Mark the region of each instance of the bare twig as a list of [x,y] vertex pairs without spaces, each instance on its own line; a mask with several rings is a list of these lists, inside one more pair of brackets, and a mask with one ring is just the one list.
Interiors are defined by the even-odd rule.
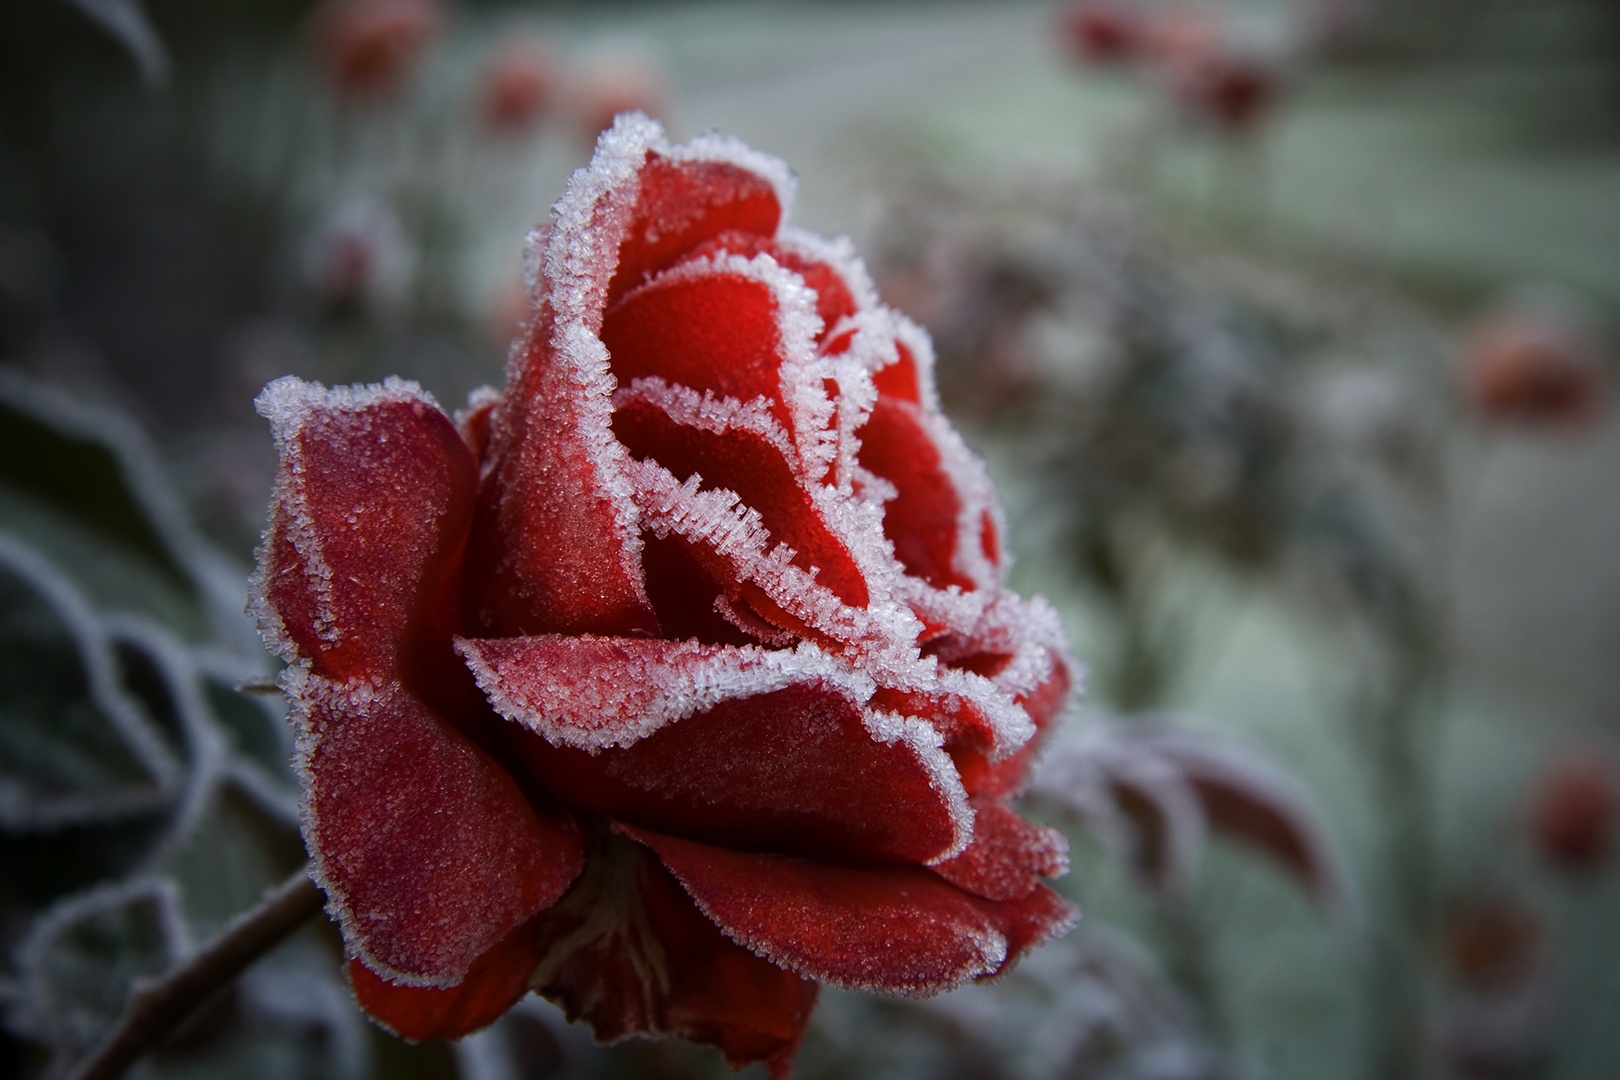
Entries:
[[67,1072],[63,1080],[116,1080],[190,1014],[214,991],[221,988],[320,911],[325,898],[310,878],[307,864],[266,896],[258,906],[238,917],[214,940],[160,980],[134,989],[123,1017],[98,1049]]

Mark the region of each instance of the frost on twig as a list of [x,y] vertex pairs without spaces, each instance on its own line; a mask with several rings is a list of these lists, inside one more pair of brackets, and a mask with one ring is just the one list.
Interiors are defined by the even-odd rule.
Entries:
[[[297,788],[288,763],[291,748],[279,698],[240,693],[239,684],[268,677],[269,664],[242,613],[245,569],[231,564],[194,529],[146,440],[122,417],[12,376],[0,374],[0,747],[0,859],[8,869],[0,906],[0,1021],[9,1036],[33,1048],[28,1059],[58,1072],[106,1038],[142,980],[190,970],[195,942],[211,939],[304,857],[298,834]],[[364,1062],[363,1029],[326,951],[285,949],[232,996],[231,1021],[274,1031],[320,1029],[315,1053],[334,1062]],[[300,1008],[314,994],[326,1002],[318,1016]]]

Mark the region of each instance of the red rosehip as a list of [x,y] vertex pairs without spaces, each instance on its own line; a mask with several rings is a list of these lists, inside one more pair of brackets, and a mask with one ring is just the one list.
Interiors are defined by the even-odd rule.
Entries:
[[1062,14],[1061,25],[1065,44],[1073,57],[1083,63],[1100,64],[1120,63],[1134,59],[1140,54],[1144,41],[1145,25],[1140,11],[1133,5],[1112,0],[1080,0],[1072,5]]
[[486,64],[481,78],[480,109],[485,128],[499,132],[516,133],[529,129],[552,104],[559,84],[558,66],[554,54],[544,41],[530,37],[507,42],[491,55]]
[[308,26],[309,43],[318,68],[340,96],[355,100],[377,100],[396,94],[413,71],[442,24],[440,10],[432,0],[324,0],[312,13]]
[[1614,767],[1606,760],[1585,756],[1573,756],[1553,763],[1538,780],[1530,799],[1529,826],[1535,850],[1547,863],[1567,871],[1590,871],[1603,864],[1613,847],[1620,804]]
[[1279,73],[1272,64],[1257,57],[1222,50],[1200,56],[1189,56],[1170,72],[1172,93],[1186,116],[1219,132],[1231,135],[1244,135],[1254,130],[1274,106],[1280,95],[1281,81]]
[[665,104],[664,80],[657,59],[639,50],[627,49],[603,54],[587,62],[576,76],[571,94],[573,123],[581,137],[592,140],[611,126],[620,113],[638,112],[655,117],[662,115]]
[[1521,904],[1505,897],[1486,896],[1459,906],[1448,915],[1441,929],[1441,950],[1446,972],[1457,985],[1475,991],[1500,993],[1524,985],[1537,973],[1543,960],[1546,934],[1542,920]]
[[1537,311],[1524,310],[1498,313],[1484,317],[1466,336],[1463,348],[1464,391],[1478,413],[1489,422],[1542,427],[1582,427],[1596,418],[1605,392],[1605,355],[1593,339],[1574,322]]

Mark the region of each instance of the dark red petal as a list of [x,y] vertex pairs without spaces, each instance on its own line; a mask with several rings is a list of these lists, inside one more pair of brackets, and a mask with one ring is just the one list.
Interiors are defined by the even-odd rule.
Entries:
[[541,956],[531,924],[519,927],[476,960],[460,984],[446,988],[412,987],[389,982],[357,959],[348,962],[350,984],[361,1007],[388,1030],[408,1040],[455,1039],[484,1028],[500,1017],[529,990],[529,981]]
[[603,1042],[637,1034],[672,1035],[718,1046],[735,1069],[754,1061],[770,1061],[774,1074],[791,1063],[817,996],[817,985],[769,963],[727,940],[698,910],[666,870],[638,846],[609,835],[594,850],[584,877],[566,897],[537,921],[537,933],[547,957],[535,976],[536,990],[559,1004],[571,1019],[583,1018]]
[[644,532],[642,560],[646,575],[646,591],[655,611],[664,636],[673,640],[692,640],[713,644],[743,645],[757,642],[756,638],[722,616],[716,604],[727,592],[695,557],[687,544],[674,537],[661,538]]
[[609,305],[637,286],[650,274],[671,265],[681,254],[723,231],[738,230],[772,237],[777,231],[784,210],[771,180],[728,160],[674,160],[655,151],[648,153],[639,177],[639,189],[627,232],[619,250],[619,261],[607,293]]
[[293,668],[284,681],[298,714],[302,770],[306,778],[306,831],[328,899],[340,917],[348,946],[378,973],[440,986],[459,983],[476,959],[529,918],[555,901],[579,872],[584,856],[576,828],[565,818],[539,818],[510,775],[403,689],[357,682],[335,683]]
[[1308,888],[1315,900],[1326,910],[1344,911],[1350,903],[1349,887],[1330,836],[1295,784],[1284,775],[1257,760],[1182,732],[1163,732],[1151,742],[1180,772],[1195,796],[1211,830],[1247,844],[1273,859]]
[[1004,901],[1022,899],[1038,888],[1040,877],[1061,877],[1068,869],[1067,841],[1056,829],[1031,825],[1003,802],[975,800],[974,841],[958,856],[934,867],[935,872],[954,885],[985,899]]
[[[591,371],[590,356],[564,355],[552,342],[553,319],[544,311],[526,345],[527,355],[515,371],[493,419],[489,452],[492,466],[482,483],[465,564],[467,618],[482,633],[500,634],[559,632],[646,633],[659,629],[643,588],[635,510],[623,489],[624,453],[607,435],[612,380],[605,370]],[[590,351],[579,340],[566,343],[578,354]]]
[[272,423],[282,458],[271,522],[257,577],[268,631],[284,636],[284,657],[308,660],[319,674],[336,679],[392,672],[397,657],[419,635],[440,635],[447,646],[454,616],[434,602],[457,559],[468,526],[477,479],[474,460],[449,419],[409,383],[331,390],[290,378],[272,383],[257,402]]
[[1000,903],[973,897],[920,867],[853,868],[734,851],[623,826],[620,830],[654,850],[701,908],[728,935],[757,954],[805,976],[843,987],[919,995],[938,994],[974,978],[999,973],[1017,952],[1044,937],[1067,928],[1074,916],[1071,908],[1048,890],[1038,889],[1022,900]]
[[[925,741],[919,721],[872,722],[847,692],[812,674],[777,690],[792,674],[734,671],[717,662],[684,678],[671,695],[715,696],[715,686],[733,696],[695,714],[665,722],[626,748],[591,753],[558,743],[610,745],[621,731],[622,745],[650,726],[642,717],[665,715],[671,703],[607,688],[635,686],[663,648],[676,657],[695,645],[649,641],[614,643],[632,657],[595,666],[575,662],[604,645],[567,638],[466,642],[476,653],[474,671],[499,712],[549,737],[517,740],[515,749],[542,785],[565,805],[737,846],[871,859],[932,860],[967,842],[967,804],[947,755]],[[600,720],[572,700],[604,703]],[[571,739],[569,727],[593,729]]]
[[640,377],[653,376],[694,389],[746,402],[762,396],[772,403],[784,428],[792,424],[783,400],[781,377],[784,344],[779,327],[780,313],[775,295],[768,282],[736,272],[715,271],[664,276],[633,292],[607,312],[600,334],[610,353],[612,370],[621,387]]
[[923,425],[921,406],[880,396],[860,434],[859,463],[865,468],[895,485],[899,493],[884,508],[884,532],[894,546],[896,556],[908,572],[941,589],[954,585],[970,590],[977,584],[956,567],[962,503],[952,479],[945,469],[939,449]]
[[832,265],[785,246],[773,237],[751,232],[728,231],[693,249],[685,258],[692,259],[722,254],[732,254],[751,257],[761,254],[769,255],[780,265],[799,275],[817,298],[817,312],[823,323],[822,339],[842,318],[856,314],[857,306],[853,293],[840,272]]
[[989,754],[996,740],[996,730],[991,720],[975,702],[959,694],[880,687],[873,697],[872,706],[883,710],[926,719],[942,736],[946,747],[954,751],[960,747],[970,747]]
[[738,426],[718,433],[675,422],[664,410],[642,400],[626,401],[615,413],[614,432],[637,459],[657,461],[683,482],[694,475],[700,477],[702,490],[727,489],[740,497],[743,505],[759,513],[772,543],[785,543],[794,550],[793,564],[817,575],[817,580],[850,606],[865,607],[870,597],[862,572],[843,542],[832,532],[780,448],[764,435]]

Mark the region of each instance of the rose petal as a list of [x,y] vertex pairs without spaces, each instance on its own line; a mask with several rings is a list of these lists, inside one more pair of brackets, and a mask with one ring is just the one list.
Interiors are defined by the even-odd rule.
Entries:
[[[724,489],[736,494],[744,505],[758,512],[772,542],[793,548],[792,562],[835,593],[844,604],[865,608],[870,598],[864,575],[845,544],[830,529],[790,461],[769,433],[717,418],[708,431],[698,426],[706,416],[665,396],[665,401],[629,400],[621,403],[614,420],[614,432],[636,458],[655,460],[681,481],[696,476],[704,490]],[[708,414],[720,411],[711,405]]]
[[286,660],[305,659],[323,676],[337,679],[394,671],[395,661],[417,635],[447,641],[454,628],[454,607],[437,602],[445,578],[454,567],[470,516],[476,474],[474,460],[449,419],[416,385],[396,380],[366,388],[327,388],[288,376],[269,384],[255,404],[271,423],[282,459],[271,520],[255,580],[256,615]]
[[971,979],[999,973],[1024,948],[1073,924],[1074,910],[1049,890],[1039,888],[1021,900],[1000,903],[971,896],[923,869],[912,867],[855,868],[814,863],[771,855],[741,853],[622,825],[620,831],[654,850],[704,912],[731,937],[755,953],[804,976],[847,988],[926,996],[953,988]]
[[736,494],[724,489],[703,490],[697,476],[682,483],[658,462],[634,462],[634,495],[646,526],[660,539],[677,538],[713,580],[728,583],[728,598],[745,602],[765,622],[828,648],[840,650],[873,665],[915,663],[919,623],[906,607],[890,600],[860,608],[845,604],[834,592],[793,562],[791,548],[772,544],[758,512],[741,504]]
[[1056,878],[1066,873],[1068,868],[1068,847],[1066,839],[1054,828],[1031,825],[1003,802],[975,800],[974,842],[958,856],[933,867],[934,871],[953,885],[986,899],[1002,901],[1023,899],[1037,888],[1041,877]]
[[581,329],[556,328],[548,311],[536,323],[520,363],[492,418],[488,464],[469,541],[464,584],[470,621],[489,633],[587,632],[612,633],[656,632],[657,625],[642,584],[638,517],[623,474],[629,458],[608,431],[613,383],[602,344]]
[[400,686],[354,680],[333,682],[294,665],[282,677],[299,728],[299,770],[305,779],[306,836],[315,855],[317,873],[349,946],[375,973],[414,985],[446,987],[460,983],[476,960],[516,927],[556,900],[578,873],[584,859],[576,828],[565,818],[540,818],[507,772]]
[[784,427],[791,423],[782,394],[781,375],[784,348],[775,293],[764,280],[738,272],[712,269],[705,263],[688,271],[663,275],[629,294],[603,316],[602,338],[610,354],[612,371],[622,386],[639,377],[653,376],[697,390],[745,401],[763,397],[775,404]]
[[[769,236],[776,234],[785,209],[778,188],[779,179],[747,167],[738,160],[706,160],[694,155],[677,161],[656,149],[648,153],[639,175],[639,188],[626,235],[619,249],[618,267],[607,292],[610,304],[641,283],[646,275],[670,265],[681,255],[719,233],[734,230]],[[687,145],[686,154],[705,155],[708,148],[727,146],[723,139]],[[750,164],[769,160],[750,153]]]
[[356,958],[347,967],[351,986],[361,1007],[387,1029],[407,1040],[455,1039],[481,1029],[494,1022],[528,991],[530,979],[542,956],[531,924],[521,925],[476,960],[458,985],[442,988],[407,986],[387,981]]
[[852,252],[818,250],[816,238],[793,231],[786,237],[774,237],[755,232],[732,230],[718,235],[692,250],[687,257],[709,257],[722,253],[739,255],[748,258],[764,254],[800,277],[816,298],[816,311],[822,322],[821,341],[841,319],[854,315],[860,309],[856,299],[858,286],[847,281],[851,266],[859,266]]
[[859,706],[871,684],[818,650],[775,651],[650,640],[551,637],[460,642],[478,680],[498,712],[549,740],[520,743],[521,755],[546,788],[567,805],[742,846],[924,862],[947,856],[968,843],[972,819],[953,767],[930,729],[896,718],[874,718]]
[[668,1034],[718,1046],[735,1069],[753,1061],[771,1061],[773,1075],[786,1075],[817,996],[817,985],[769,963],[727,940],[697,909],[665,869],[639,847],[609,835],[592,854],[588,871],[566,897],[537,921],[537,935],[547,955],[534,980],[538,991],[559,1004],[571,1019],[585,1019],[602,1042],[640,1034]]

